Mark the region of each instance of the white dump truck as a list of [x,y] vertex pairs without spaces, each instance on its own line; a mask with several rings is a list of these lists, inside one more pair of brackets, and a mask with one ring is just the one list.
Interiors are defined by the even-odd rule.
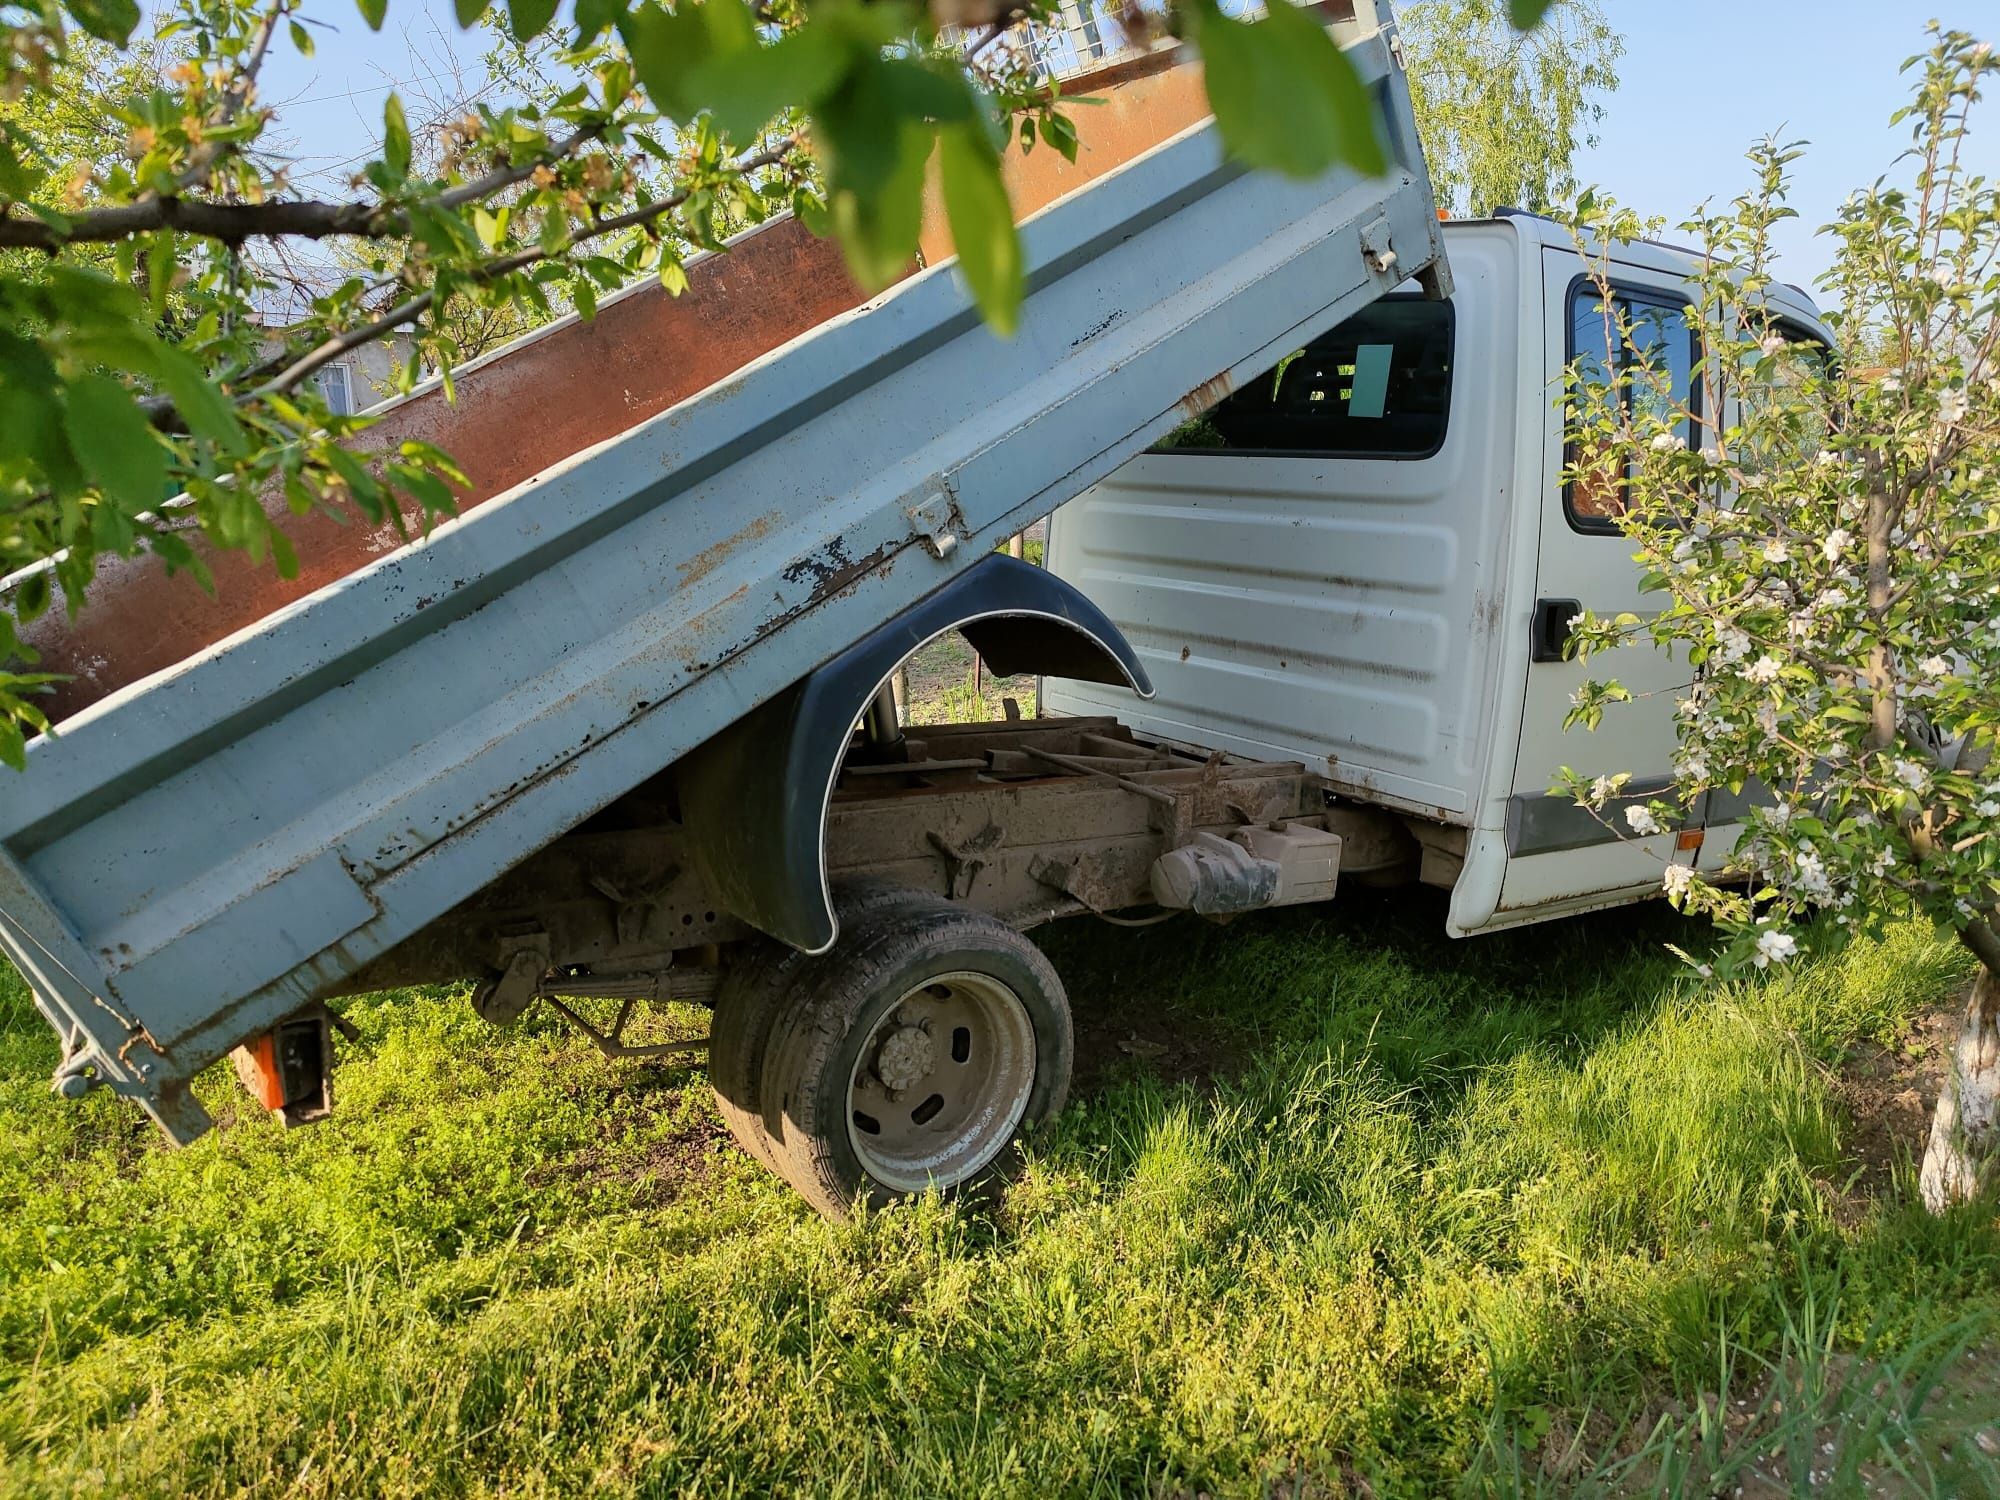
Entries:
[[[1340,0],[1320,7],[1369,88],[1392,168],[1299,184],[1241,171],[1199,120],[1069,181],[1059,166],[1024,228],[1028,291],[1017,338],[990,334],[949,262],[863,302],[795,226],[770,226],[693,270],[696,295],[680,305],[641,290],[460,374],[458,408],[428,391],[385,412],[370,441],[420,434],[451,450],[477,482],[459,517],[416,543],[358,528],[317,538],[296,586],[219,561],[213,599],[138,563],[109,572],[77,620],[41,626],[59,723],[0,797],[0,940],[65,1043],[56,1091],[130,1096],[182,1141],[210,1124],[193,1079],[230,1052],[259,1099],[294,1123],[328,1111],[339,996],[413,982],[468,979],[478,1014],[503,1026],[543,1004],[582,1024],[610,1056],[688,1052],[629,1039],[634,1008],[671,999],[714,1006],[706,1063],[735,1136],[823,1210],[992,1182],[1067,1093],[1073,1034],[1063,983],[1022,931],[1061,916],[1160,910],[1219,916],[1336,898],[1343,877],[1449,885],[1453,932],[1468,933],[1645,894],[1666,858],[1715,858],[1733,809],[1711,799],[1670,835],[1629,846],[1544,789],[1561,761],[1666,768],[1667,711],[1628,714],[1585,750],[1566,747],[1559,725],[1578,670],[1560,659],[1572,614],[1642,605],[1612,519],[1562,487],[1558,373],[1602,325],[1572,246],[1541,219],[1441,225],[1423,166],[1388,6]],[[1042,678],[1040,709],[992,723],[902,726],[888,684],[914,650],[955,630],[998,672]],[[1700,355],[1679,316],[1683,255],[1640,246],[1615,267],[1657,357],[1691,379]],[[1182,109],[1199,94],[1157,56],[1120,66],[1101,138],[1119,137],[1121,86]],[[1046,569],[995,553],[998,543],[1055,511]],[[687,369],[659,357],[685,316]],[[1802,295],[1792,309],[1801,338],[1823,332]]]

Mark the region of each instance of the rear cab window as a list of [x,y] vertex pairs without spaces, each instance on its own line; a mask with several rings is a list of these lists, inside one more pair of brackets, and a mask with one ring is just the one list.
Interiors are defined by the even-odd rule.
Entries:
[[1417,459],[1433,456],[1443,446],[1450,402],[1454,338],[1453,306],[1409,293],[1383,298],[1238,387],[1203,414],[1183,423],[1151,451],[1172,454]]

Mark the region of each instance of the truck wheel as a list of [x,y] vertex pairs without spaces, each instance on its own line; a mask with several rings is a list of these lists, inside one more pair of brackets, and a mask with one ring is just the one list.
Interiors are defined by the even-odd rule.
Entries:
[[708,1072],[718,1109],[737,1144],[764,1166],[777,1170],[771,1143],[763,1125],[759,1103],[764,1046],[787,985],[782,973],[787,961],[801,958],[797,951],[771,939],[759,937],[747,944],[728,966],[714,1000],[708,1051]]
[[[708,1070],[718,1109],[735,1140],[746,1152],[767,1167],[782,1174],[763,1116],[763,1082],[773,1024],[802,968],[814,961],[810,956],[773,939],[758,937],[745,944],[727,968],[714,1002],[709,1043]],[[834,884],[832,895],[842,923],[842,942],[873,913],[887,907],[905,907],[922,897],[906,888],[870,878],[855,878]]]
[[1041,953],[1003,922],[928,896],[908,894],[859,914],[834,950],[799,966],[773,1020],[762,1082],[762,1121],[777,1170],[818,1210],[842,1218],[858,1198],[876,1207],[933,1187],[953,1196],[974,1193],[1000,1178],[1013,1163],[1017,1137],[1051,1119],[1066,1097],[1073,1055],[1072,1025],[1061,981]]

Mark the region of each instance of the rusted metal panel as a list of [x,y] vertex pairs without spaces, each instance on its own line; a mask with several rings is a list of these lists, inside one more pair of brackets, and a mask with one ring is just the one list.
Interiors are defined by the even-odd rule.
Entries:
[[[1190,48],[1173,48],[1064,81],[1064,94],[1089,100],[1072,111],[1080,126],[1078,158],[1072,163],[1053,148],[1041,145],[1025,156],[1011,151],[1003,160],[1003,173],[1017,217],[1025,218],[1207,119],[1210,113],[1201,69]],[[921,247],[926,263],[941,261],[952,254],[950,230],[945,218],[934,165],[927,187]]]
[[[547,467],[634,427],[866,299],[848,274],[838,247],[785,216],[735,238],[726,254],[700,256],[688,263],[689,290],[676,299],[651,280],[605,300],[590,322],[572,316],[456,371],[452,402],[435,381],[395,404],[351,445],[358,451],[379,454],[415,438],[452,453],[473,484],[457,494],[462,513],[516,487]],[[42,705],[57,722],[132,682],[173,665],[406,545],[394,523],[340,522],[321,512],[294,518],[276,492],[264,504],[295,544],[301,571],[288,580],[239,551],[217,550],[192,530],[188,540],[214,576],[213,594],[184,573],[171,578],[153,555],[105,562],[78,618],[55,609],[20,630],[21,638],[42,655],[37,669],[65,676]],[[685,562],[682,582],[691,584],[726,554],[726,543]],[[411,536],[421,535],[421,514],[413,509],[406,519]]]

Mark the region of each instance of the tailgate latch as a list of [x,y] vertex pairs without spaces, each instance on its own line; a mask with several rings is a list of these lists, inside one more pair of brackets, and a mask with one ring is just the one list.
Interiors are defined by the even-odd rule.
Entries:
[[920,537],[933,555],[941,560],[948,556],[960,540],[953,526],[955,507],[951,494],[940,488],[905,509],[916,535]]
[[1360,230],[1360,244],[1364,259],[1370,268],[1378,273],[1387,273],[1395,267],[1399,258],[1392,244],[1390,226],[1386,217],[1379,217]]

